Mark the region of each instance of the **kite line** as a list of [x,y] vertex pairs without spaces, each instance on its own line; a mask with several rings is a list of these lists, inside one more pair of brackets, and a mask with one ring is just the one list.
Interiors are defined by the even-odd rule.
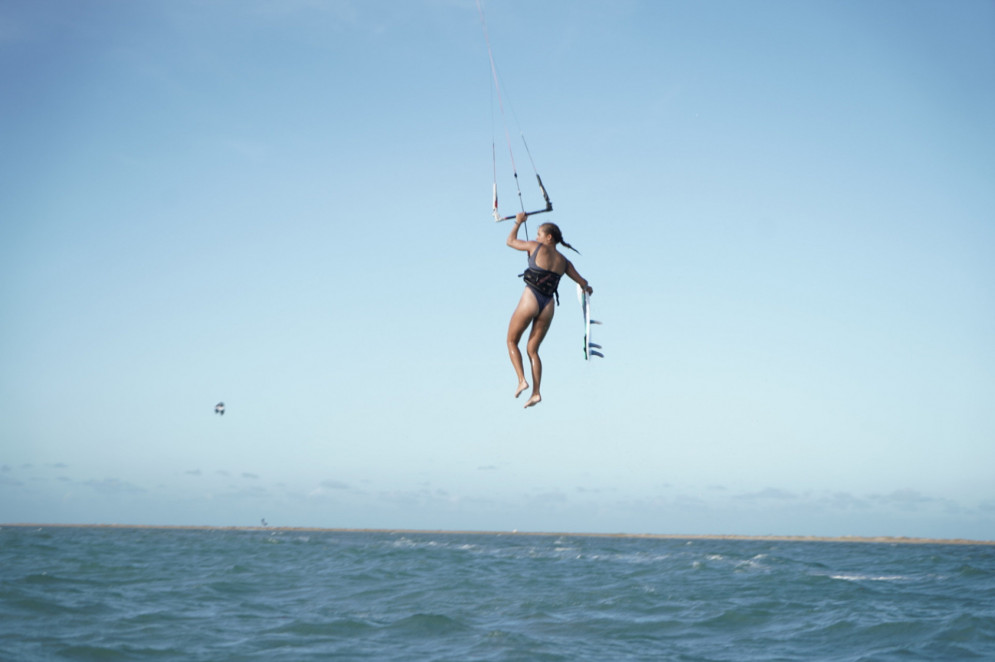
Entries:
[[[511,141],[500,85],[481,0],[476,0],[487,48],[492,78],[500,112],[518,198],[521,211],[525,212],[525,208]],[[536,178],[539,189],[545,203],[545,207],[536,211],[526,212],[528,216],[552,211],[553,207],[534,162],[523,132],[520,131],[523,144]],[[498,203],[496,141],[492,133],[492,155],[494,179],[493,184],[493,193],[492,214],[496,222],[514,219],[517,215],[502,216],[499,211]],[[525,236],[528,237],[527,224],[525,230]]]

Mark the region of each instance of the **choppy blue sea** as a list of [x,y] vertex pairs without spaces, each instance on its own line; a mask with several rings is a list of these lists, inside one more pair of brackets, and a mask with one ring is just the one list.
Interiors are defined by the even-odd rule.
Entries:
[[291,661],[328,660],[687,660],[995,660],[995,546],[697,540],[471,534],[4,527],[0,531],[0,659],[14,661],[77,660]]

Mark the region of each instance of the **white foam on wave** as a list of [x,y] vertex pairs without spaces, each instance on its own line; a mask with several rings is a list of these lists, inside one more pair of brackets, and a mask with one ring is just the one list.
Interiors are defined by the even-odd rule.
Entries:
[[833,579],[849,581],[897,581],[908,580],[909,577],[898,575],[882,575],[878,576],[858,574],[845,573],[843,574],[828,575]]

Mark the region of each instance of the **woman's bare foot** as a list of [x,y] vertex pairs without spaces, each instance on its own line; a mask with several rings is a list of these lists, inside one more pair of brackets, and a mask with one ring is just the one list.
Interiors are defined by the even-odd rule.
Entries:
[[521,381],[515,393],[515,398],[519,397],[521,393],[529,387],[528,383],[524,381]]
[[524,408],[528,408],[533,406],[537,404],[541,401],[541,397],[539,393],[534,393],[526,403]]

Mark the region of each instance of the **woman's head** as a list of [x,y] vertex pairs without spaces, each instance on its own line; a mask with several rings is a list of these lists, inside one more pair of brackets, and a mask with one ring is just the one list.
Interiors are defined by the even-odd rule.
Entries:
[[572,246],[564,241],[560,230],[556,224],[549,222],[540,225],[537,232],[547,235],[552,239],[553,245],[561,244],[568,248],[577,252]]
[[547,234],[552,238],[554,245],[563,242],[562,233],[556,224],[547,222],[540,225],[538,229],[539,233]]

